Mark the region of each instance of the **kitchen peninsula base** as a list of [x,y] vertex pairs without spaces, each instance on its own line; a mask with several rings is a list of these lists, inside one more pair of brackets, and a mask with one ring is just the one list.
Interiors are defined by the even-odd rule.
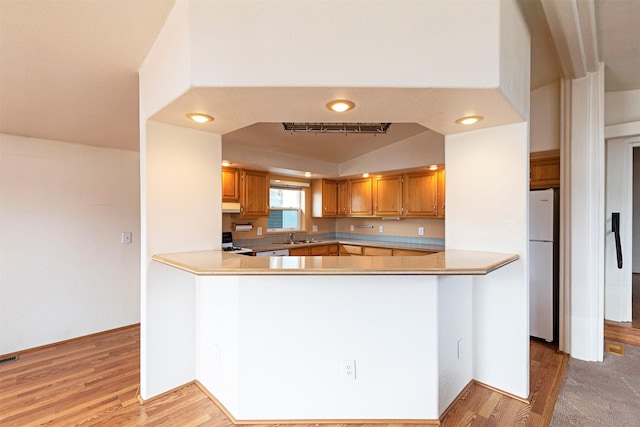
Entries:
[[[202,261],[207,255],[201,252],[189,263],[178,254],[156,256],[150,267],[159,276],[172,276],[158,292],[155,309],[150,306],[148,334],[158,333],[157,354],[148,358],[156,361],[146,365],[149,384],[157,384],[155,394],[171,386],[165,378],[186,382],[197,380],[238,420],[250,422],[258,420],[436,420],[473,378],[473,299],[474,275],[500,275],[502,270],[517,268],[517,256],[458,251],[450,251],[451,266],[468,254],[468,265],[458,264],[456,275],[453,267],[441,266],[439,272],[430,272],[427,260],[421,270],[411,259],[441,256],[405,257],[412,273],[394,272],[383,265],[395,257],[376,257],[380,272],[373,267],[368,271],[327,271],[311,263],[322,271],[304,272],[293,267],[313,258],[331,260],[337,257],[283,257],[270,259],[271,273],[257,274],[246,263],[241,271],[226,271],[220,266],[214,271]],[[181,366],[166,366],[159,360],[178,343],[182,351]],[[355,361],[355,379],[344,379],[343,361]],[[232,257],[249,258],[236,255],[222,255],[221,259],[235,265]],[[471,261],[474,256],[485,257],[482,267]],[[209,262],[219,255],[209,253]],[[199,265],[192,261],[199,257]]]

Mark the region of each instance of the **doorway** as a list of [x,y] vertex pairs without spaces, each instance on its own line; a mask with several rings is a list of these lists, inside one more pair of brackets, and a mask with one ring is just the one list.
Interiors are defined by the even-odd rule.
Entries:
[[632,285],[631,290],[632,294],[631,298],[632,302],[632,327],[640,330],[640,146],[633,145],[632,182],[632,195],[633,199],[632,206],[632,225],[633,229],[632,236],[632,251],[633,255],[632,264]]
[[[605,259],[605,279],[604,318],[609,321],[624,323],[627,327],[631,327],[633,322],[633,313],[640,317],[640,307],[633,304],[640,296],[640,138],[636,137],[609,138],[606,142],[606,216]],[[618,239],[613,229],[619,230]],[[614,222],[615,215],[619,218],[619,222]],[[637,325],[640,330],[640,322]]]

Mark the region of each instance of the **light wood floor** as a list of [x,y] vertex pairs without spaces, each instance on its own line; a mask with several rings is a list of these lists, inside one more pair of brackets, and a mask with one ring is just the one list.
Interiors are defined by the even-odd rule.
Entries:
[[[0,364],[0,426],[35,426],[40,425],[63,426],[203,426],[230,427],[234,425],[197,386],[191,384],[141,405],[136,398],[139,382],[139,326],[133,326],[23,353],[17,361]],[[552,345],[532,339],[531,346],[531,403],[527,404],[474,383],[465,395],[452,407],[441,426],[548,426],[566,367],[568,356],[555,350]],[[364,424],[322,424],[326,427],[359,427]],[[386,424],[395,427],[413,427],[417,424]],[[318,424],[296,424],[297,427],[311,427]],[[251,424],[242,427],[266,427]]]

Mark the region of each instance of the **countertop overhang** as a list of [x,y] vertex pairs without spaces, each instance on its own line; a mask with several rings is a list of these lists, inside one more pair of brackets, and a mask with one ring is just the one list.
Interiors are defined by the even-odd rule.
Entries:
[[303,256],[257,257],[226,253],[220,250],[197,251],[154,255],[152,260],[201,276],[230,275],[485,275],[518,259],[519,255],[501,253],[459,250],[449,250],[425,256]]

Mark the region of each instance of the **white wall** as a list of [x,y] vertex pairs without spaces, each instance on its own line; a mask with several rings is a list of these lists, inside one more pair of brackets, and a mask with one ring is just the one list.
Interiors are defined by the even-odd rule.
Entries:
[[606,220],[604,211],[605,155],[604,130],[604,65],[600,64],[600,70],[583,78],[569,81],[570,95],[567,100],[569,119],[566,126],[571,132],[565,142],[563,164],[566,171],[561,198],[561,211],[569,212],[570,238],[565,241],[565,265],[570,265],[570,292],[565,291],[570,302],[570,349],[563,345],[563,334],[561,329],[561,349],[582,360],[599,361],[603,360],[604,318],[604,237],[604,227],[610,216]]
[[438,405],[439,414],[443,413],[473,378],[473,304],[472,300],[473,290],[473,279],[469,276],[447,276],[438,278],[438,322],[439,326],[438,347],[438,365],[439,379],[438,390],[439,394]]
[[142,223],[147,236],[143,251],[141,354],[141,395],[145,399],[195,379],[195,349],[194,278],[187,274],[172,274],[149,259],[155,254],[219,248],[221,243],[221,136],[185,128],[148,121],[145,131],[142,188],[144,213]]
[[640,121],[640,90],[634,90],[630,91],[608,92],[604,93],[604,117],[605,125],[610,125]]
[[339,165],[340,176],[347,176],[369,172],[378,172],[425,166],[432,164],[444,164],[444,136],[433,131],[428,130],[388,146],[373,151],[343,163]]
[[[198,296],[199,342],[205,343],[200,349],[198,378],[239,420],[275,419],[438,419],[438,355],[448,360],[455,359],[455,348],[438,349],[438,276],[281,276],[199,277]],[[343,381],[341,373],[342,360],[356,360],[356,381]],[[456,337],[464,334],[453,321],[446,330]],[[461,312],[467,331],[471,330],[470,315]],[[464,298],[470,301],[469,288],[462,289]],[[466,362],[470,366],[470,353]],[[470,307],[470,303],[459,307]]]
[[465,249],[519,254],[520,260],[486,276],[473,278],[474,375],[475,379],[524,398],[529,395],[529,319],[528,286],[528,129],[527,122],[511,125],[469,132],[444,137],[447,162],[447,213],[445,237],[446,249]]
[[[139,153],[130,151],[103,148],[2,134],[0,138],[0,355],[90,334],[139,322],[140,227],[139,222]],[[121,243],[122,231],[132,231],[133,243],[127,246]]]
[[561,149],[560,148],[560,80],[531,91],[530,143],[530,152],[535,152]]
[[[362,1],[346,0],[331,0],[319,2],[271,1],[225,1],[197,1],[190,4],[192,42],[193,85],[207,87],[431,87],[462,88],[476,87],[497,88],[500,83],[499,54],[500,2],[472,0],[380,3],[375,7],[363,7]],[[528,74],[528,53],[526,67]]]
[[633,223],[632,230],[633,228],[632,243],[633,248],[632,273],[640,273],[640,148],[634,148],[633,151]]

